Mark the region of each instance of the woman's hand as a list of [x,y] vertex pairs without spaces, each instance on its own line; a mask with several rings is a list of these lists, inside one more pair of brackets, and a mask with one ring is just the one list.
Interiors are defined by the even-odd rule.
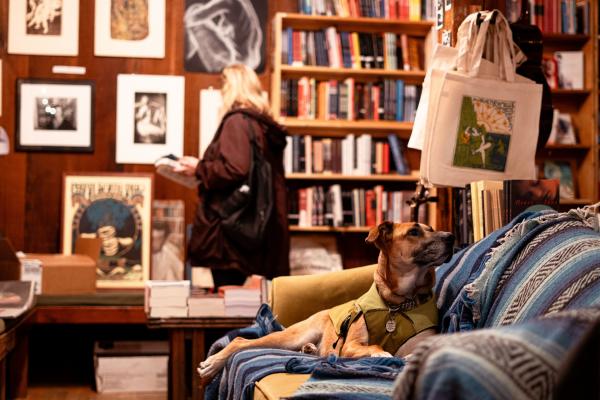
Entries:
[[194,176],[195,174],[196,168],[199,162],[199,159],[191,156],[183,156],[178,160],[179,166],[174,168],[174,172],[177,172],[187,176]]

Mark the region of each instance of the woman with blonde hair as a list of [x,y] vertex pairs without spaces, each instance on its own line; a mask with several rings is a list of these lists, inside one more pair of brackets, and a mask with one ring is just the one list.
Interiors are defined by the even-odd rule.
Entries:
[[[273,120],[267,99],[263,96],[260,82],[253,70],[241,63],[225,67],[222,73],[222,93],[221,123],[202,160],[188,156],[180,159],[182,166],[179,172],[189,175],[195,175],[200,181],[199,189],[200,201],[198,205],[188,249],[188,255],[193,265],[211,267],[215,287],[230,284],[241,284],[250,274],[259,274],[271,279],[276,276],[289,275],[289,241],[286,188],[283,164],[283,151],[286,144],[286,130]],[[250,171],[252,152],[251,138],[254,134],[261,152],[271,168],[273,206],[261,244],[250,250],[244,249],[226,235],[221,226],[221,219],[214,211],[213,205],[223,202],[247,180]]]

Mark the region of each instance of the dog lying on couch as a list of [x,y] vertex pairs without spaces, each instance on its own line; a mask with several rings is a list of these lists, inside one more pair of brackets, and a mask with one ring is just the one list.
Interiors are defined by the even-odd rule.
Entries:
[[455,237],[448,232],[435,232],[428,226],[416,223],[399,223],[385,222],[371,230],[365,242],[375,244],[380,251],[372,287],[359,299],[319,312],[281,331],[256,339],[236,338],[223,349],[200,363],[198,370],[202,382],[207,383],[221,370],[229,357],[239,350],[250,348],[277,348],[315,353],[323,356],[335,352],[344,357],[387,356],[407,356],[422,339],[434,334],[437,323],[437,312],[431,291],[435,278],[434,268],[451,257]]

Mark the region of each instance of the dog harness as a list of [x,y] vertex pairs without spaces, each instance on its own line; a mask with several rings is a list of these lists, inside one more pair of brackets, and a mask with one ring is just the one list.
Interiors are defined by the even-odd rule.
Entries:
[[[369,345],[379,345],[387,352],[393,355],[410,338],[427,329],[437,327],[438,311],[431,293],[424,298],[413,302],[407,307],[392,308],[387,305],[380,296],[374,282],[370,289],[357,300],[353,300],[335,307],[328,312],[339,339],[333,344],[334,350],[341,339],[345,342],[350,325],[362,315],[365,319],[369,338]],[[340,355],[343,343],[336,349]]]

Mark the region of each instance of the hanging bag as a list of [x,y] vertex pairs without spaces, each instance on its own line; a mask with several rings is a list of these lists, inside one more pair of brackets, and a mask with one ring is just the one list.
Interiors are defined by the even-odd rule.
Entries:
[[[478,180],[535,179],[535,151],[537,140],[542,91],[542,86],[517,75],[515,71],[518,58],[507,21],[502,14],[496,10],[469,15],[459,28],[457,39],[456,71],[432,68],[430,72],[429,93],[421,159],[421,179],[427,185],[464,187],[467,183]],[[490,60],[483,59],[484,52]],[[484,18],[479,25],[479,16]]]
[[273,191],[271,166],[264,156],[258,144],[254,126],[248,121],[248,117],[244,113],[244,117],[248,123],[248,130],[251,148],[250,168],[247,180],[232,192],[230,196],[223,202],[209,202],[211,209],[220,217],[222,230],[227,237],[241,248],[247,250],[254,250],[263,242],[265,231],[273,209]]

